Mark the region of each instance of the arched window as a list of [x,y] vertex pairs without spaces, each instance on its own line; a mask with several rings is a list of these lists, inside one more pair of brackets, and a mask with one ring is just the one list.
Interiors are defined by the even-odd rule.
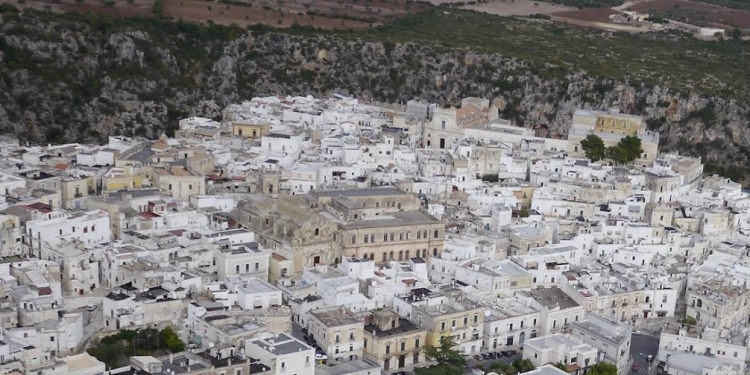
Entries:
[[375,241],[374,237],[375,238],[374,234],[371,234],[370,237],[370,242],[372,243],[376,242]]
[[421,232],[419,231],[417,231],[417,239],[421,239]]
[[434,248],[433,251],[433,256],[437,256],[437,248]]
[[410,252],[411,251],[407,250],[405,252],[405,259],[408,260],[410,259]]
[[394,259],[394,253],[392,250],[389,254],[390,259]]
[[385,262],[387,261],[387,253],[383,253],[382,256],[382,261]]
[[427,256],[427,249],[423,249],[422,252],[422,257],[424,260]]
[[399,261],[403,260],[403,251],[399,251],[398,254],[398,259]]

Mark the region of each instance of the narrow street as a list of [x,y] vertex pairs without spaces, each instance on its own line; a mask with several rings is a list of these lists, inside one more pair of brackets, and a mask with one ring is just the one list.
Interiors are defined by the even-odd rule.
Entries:
[[[645,334],[632,334],[630,354],[633,360],[632,363],[637,364],[638,370],[633,370],[632,364],[629,374],[634,375],[638,374],[653,375],[656,371],[658,349],[659,345],[659,337]],[[651,355],[653,359],[650,363],[648,360],[648,356]]]

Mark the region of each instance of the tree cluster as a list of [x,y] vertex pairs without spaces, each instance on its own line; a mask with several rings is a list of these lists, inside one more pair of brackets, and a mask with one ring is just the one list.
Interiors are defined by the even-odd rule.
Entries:
[[146,356],[150,355],[159,356],[170,352],[174,353],[183,351],[186,345],[181,341],[179,337],[172,327],[167,327],[160,331],[150,328],[135,330],[123,330],[113,335],[107,336],[92,345],[87,351],[88,353],[104,363],[109,368],[115,368],[127,365],[130,356],[137,355],[142,355]]
[[[416,375],[463,375],[466,364],[466,360],[464,356],[454,348],[455,344],[450,336],[446,336],[440,338],[440,345],[436,347],[430,346],[426,347],[425,352],[427,358],[432,361],[437,362],[434,365],[415,369]],[[514,375],[531,371],[536,368],[530,360],[525,359],[523,360],[516,360],[512,364],[508,364],[498,361],[491,366],[493,371],[506,375]]]
[[627,136],[621,139],[616,146],[606,147],[602,139],[598,136],[594,134],[589,134],[580,144],[587,158],[594,162],[608,158],[617,164],[628,164],[638,159],[643,152],[641,140],[635,136]]
[[425,349],[425,354],[428,359],[437,363],[435,365],[415,369],[416,375],[462,375],[466,364],[466,359],[461,353],[454,349],[455,344],[450,336],[443,336],[440,340],[440,345],[436,347],[434,346],[427,346]]

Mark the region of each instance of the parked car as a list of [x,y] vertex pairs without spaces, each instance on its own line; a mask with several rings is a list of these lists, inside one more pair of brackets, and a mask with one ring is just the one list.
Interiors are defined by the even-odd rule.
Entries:
[[477,354],[477,355],[472,356],[475,358],[473,359],[480,360],[483,358],[481,356]]
[[86,309],[89,311],[93,311],[97,309],[98,305],[96,304],[90,304],[86,306]]
[[509,356],[508,355],[508,351],[500,351],[500,355],[503,357]]
[[513,356],[517,354],[517,351],[515,350],[509,350],[508,352],[508,356]]
[[638,363],[636,362],[634,362],[631,368],[632,371],[639,371],[640,369],[640,367]]

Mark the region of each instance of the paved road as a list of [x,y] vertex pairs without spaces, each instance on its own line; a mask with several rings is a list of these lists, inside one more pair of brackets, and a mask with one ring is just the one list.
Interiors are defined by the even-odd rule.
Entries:
[[[659,337],[649,335],[637,334],[633,334],[631,341],[631,348],[630,352],[633,359],[633,363],[638,363],[640,369],[637,371],[633,371],[631,367],[630,375],[651,375],[655,373],[657,363],[656,358],[658,353],[659,341]],[[648,363],[648,355],[652,355],[654,359],[652,362]]]

